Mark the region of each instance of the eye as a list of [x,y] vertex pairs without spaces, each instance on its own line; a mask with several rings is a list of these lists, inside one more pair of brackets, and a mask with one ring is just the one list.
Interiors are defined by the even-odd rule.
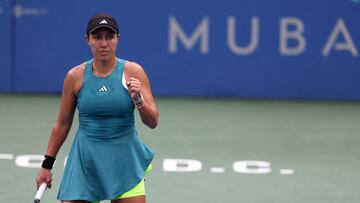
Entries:
[[101,36],[97,34],[93,34],[92,37],[93,39],[97,40],[101,39]]
[[114,39],[115,35],[114,34],[110,34],[106,36],[107,41],[108,40],[110,40]]

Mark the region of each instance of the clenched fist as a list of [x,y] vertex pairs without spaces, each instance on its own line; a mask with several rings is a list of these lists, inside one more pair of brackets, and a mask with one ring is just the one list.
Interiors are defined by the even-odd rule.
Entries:
[[127,85],[129,93],[133,101],[138,101],[140,98],[141,84],[140,80],[136,79],[138,78],[130,77],[129,80],[126,85]]

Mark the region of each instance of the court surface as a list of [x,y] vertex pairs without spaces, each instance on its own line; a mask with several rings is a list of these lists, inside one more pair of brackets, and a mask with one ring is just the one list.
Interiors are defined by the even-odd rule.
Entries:
[[[148,129],[138,122],[140,136],[147,145],[156,151],[156,157],[153,163],[153,170],[146,178],[146,183],[149,203],[311,203],[356,203],[360,201],[360,102],[295,101],[277,101],[261,100],[170,98],[156,98],[160,113],[159,126],[154,130]],[[39,159],[45,152],[50,131],[57,114],[59,103],[59,95],[15,95],[1,94],[0,99],[0,201],[10,203],[31,202],[35,194],[35,178],[38,171]],[[56,202],[56,197],[64,166],[64,162],[77,126],[77,114],[72,129],[58,156],[53,172],[53,188],[47,191],[42,202]]]

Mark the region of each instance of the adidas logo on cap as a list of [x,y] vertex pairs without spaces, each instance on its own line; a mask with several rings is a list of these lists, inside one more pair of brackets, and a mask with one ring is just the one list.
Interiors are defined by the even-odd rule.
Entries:
[[108,24],[108,23],[105,19],[100,22],[98,23],[101,24]]
[[87,25],[87,34],[90,34],[97,29],[103,27],[110,29],[116,33],[119,33],[119,30],[118,25],[114,17],[111,16],[106,14],[98,14],[92,17],[91,17]]

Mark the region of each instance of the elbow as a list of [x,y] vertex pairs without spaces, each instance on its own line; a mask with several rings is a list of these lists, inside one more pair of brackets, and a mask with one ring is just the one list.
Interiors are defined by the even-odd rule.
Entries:
[[152,122],[148,125],[149,128],[154,129],[156,128],[158,124],[157,120]]
[[157,127],[158,123],[158,112],[156,112],[156,115],[151,119],[147,121],[149,122],[146,122],[146,124],[149,128],[154,129]]
[[72,123],[70,122],[62,122],[56,121],[53,126],[52,130],[55,132],[61,132],[59,133],[66,132],[66,133],[70,130]]
[[155,129],[157,127],[158,123],[157,118],[156,118],[152,120],[146,120],[148,121],[143,120],[143,123],[147,125],[145,126],[147,126],[152,129]]

